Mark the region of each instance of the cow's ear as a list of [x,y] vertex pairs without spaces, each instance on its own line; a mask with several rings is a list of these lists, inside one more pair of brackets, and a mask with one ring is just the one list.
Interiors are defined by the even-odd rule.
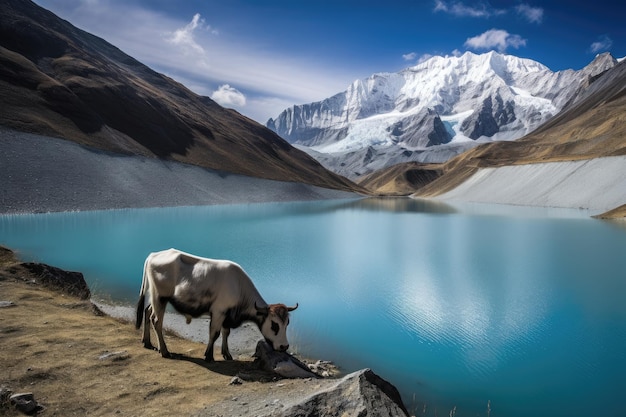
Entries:
[[255,303],[255,308],[257,311],[257,315],[268,315],[269,313],[269,306],[261,307],[257,306],[256,301]]

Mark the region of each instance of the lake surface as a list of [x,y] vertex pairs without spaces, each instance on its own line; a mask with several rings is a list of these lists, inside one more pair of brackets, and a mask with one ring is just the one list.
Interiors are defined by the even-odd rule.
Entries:
[[626,228],[586,217],[588,213],[578,211],[471,205],[449,205],[405,199],[368,199],[312,202],[147,209],[0,216],[0,243],[16,250],[23,259],[48,263],[65,269],[82,271],[95,295],[134,306],[139,291],[144,258],[151,252],[173,247],[202,256],[235,260],[244,267],[268,302],[299,303],[301,307],[293,313],[289,333],[292,350],[308,356],[333,360],[347,372],[368,366],[399,388],[408,408],[418,415],[448,415],[456,405],[456,416],[626,416]]

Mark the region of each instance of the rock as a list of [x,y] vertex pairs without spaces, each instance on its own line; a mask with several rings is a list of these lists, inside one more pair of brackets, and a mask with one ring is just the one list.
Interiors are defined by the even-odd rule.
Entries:
[[20,265],[33,274],[37,276],[37,282],[49,287],[57,289],[84,300],[90,298],[90,292],[82,273],[67,271],[55,267],[40,263],[23,263]]
[[0,301],[0,308],[13,307],[17,305],[11,301]]
[[102,354],[98,357],[99,360],[120,361],[125,360],[129,358],[129,355],[127,351],[118,351],[114,352],[106,352]]
[[273,372],[285,378],[319,378],[319,375],[313,372],[303,363],[296,358],[286,352],[281,352],[273,350],[267,342],[262,340],[258,342],[254,356],[256,362],[262,370]]
[[9,399],[12,394],[12,390],[5,386],[0,386],[0,409],[2,409],[5,405],[9,403]]
[[311,364],[307,364],[308,368],[313,372],[326,378],[338,373],[337,367],[330,361],[319,360]]
[[243,384],[243,380],[237,376],[234,376],[229,383],[229,385],[241,385]]
[[340,379],[308,379],[300,381],[286,381],[272,385],[270,392],[264,396],[260,396],[239,390],[235,401],[229,398],[207,407],[192,415],[196,417],[213,417],[217,416],[242,417],[254,416],[259,417],[304,417],[308,416],[325,417],[386,417],[409,416],[398,391],[394,386],[381,378],[368,368],[348,375]]
[[10,396],[10,403],[14,406],[16,410],[28,415],[31,415],[43,410],[43,407],[36,402],[32,393],[18,393]]
[[382,378],[369,369],[365,369],[350,374],[339,380],[334,384],[311,395],[294,404],[285,404],[285,408],[272,414],[283,417],[310,416],[329,417],[333,416],[352,417],[360,417],[369,416],[386,417],[409,416],[408,412],[401,399],[399,392],[393,385]]

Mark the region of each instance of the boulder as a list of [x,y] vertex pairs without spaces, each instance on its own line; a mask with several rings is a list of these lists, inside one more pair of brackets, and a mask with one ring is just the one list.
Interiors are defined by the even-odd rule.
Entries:
[[[326,417],[337,416],[348,417],[353,416],[357,417],[374,416],[386,417],[408,415],[397,388],[379,376],[369,369],[365,369],[350,374],[340,379],[321,379],[319,389],[309,392],[301,396],[290,396],[272,405],[281,407],[270,407],[269,415],[287,417],[313,416]],[[255,353],[256,361],[263,370],[275,373],[284,378],[321,378],[319,374],[315,373],[306,365],[291,355],[285,352],[274,351],[266,341],[259,341]]]
[[40,263],[23,263],[20,265],[36,277],[37,282],[49,287],[56,289],[84,300],[89,299],[90,295],[90,291],[82,273],[67,271],[55,267]]
[[270,390],[263,396],[247,391],[238,391],[237,395],[206,407],[191,416],[196,417],[212,417],[216,416],[243,417],[253,416],[260,417],[398,417],[409,415],[396,388],[369,369],[363,369],[338,379],[330,378],[309,378],[298,381],[286,381],[274,382]]
[[399,392],[393,385],[382,378],[369,369],[365,369],[348,375],[328,387],[314,393],[293,404],[287,404],[278,412],[274,411],[273,415],[285,417],[315,416],[324,417],[338,416],[347,417],[362,417],[369,416],[386,417],[409,416],[408,412],[401,399]]

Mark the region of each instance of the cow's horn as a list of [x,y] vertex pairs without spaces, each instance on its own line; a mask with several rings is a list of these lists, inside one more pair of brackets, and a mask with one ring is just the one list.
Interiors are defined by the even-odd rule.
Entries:
[[287,307],[288,312],[289,311],[293,311],[297,309],[299,305],[297,302],[296,305],[293,307]]
[[264,314],[268,314],[269,310],[269,306],[262,307],[258,307],[255,301],[255,309],[256,309],[258,313]]

